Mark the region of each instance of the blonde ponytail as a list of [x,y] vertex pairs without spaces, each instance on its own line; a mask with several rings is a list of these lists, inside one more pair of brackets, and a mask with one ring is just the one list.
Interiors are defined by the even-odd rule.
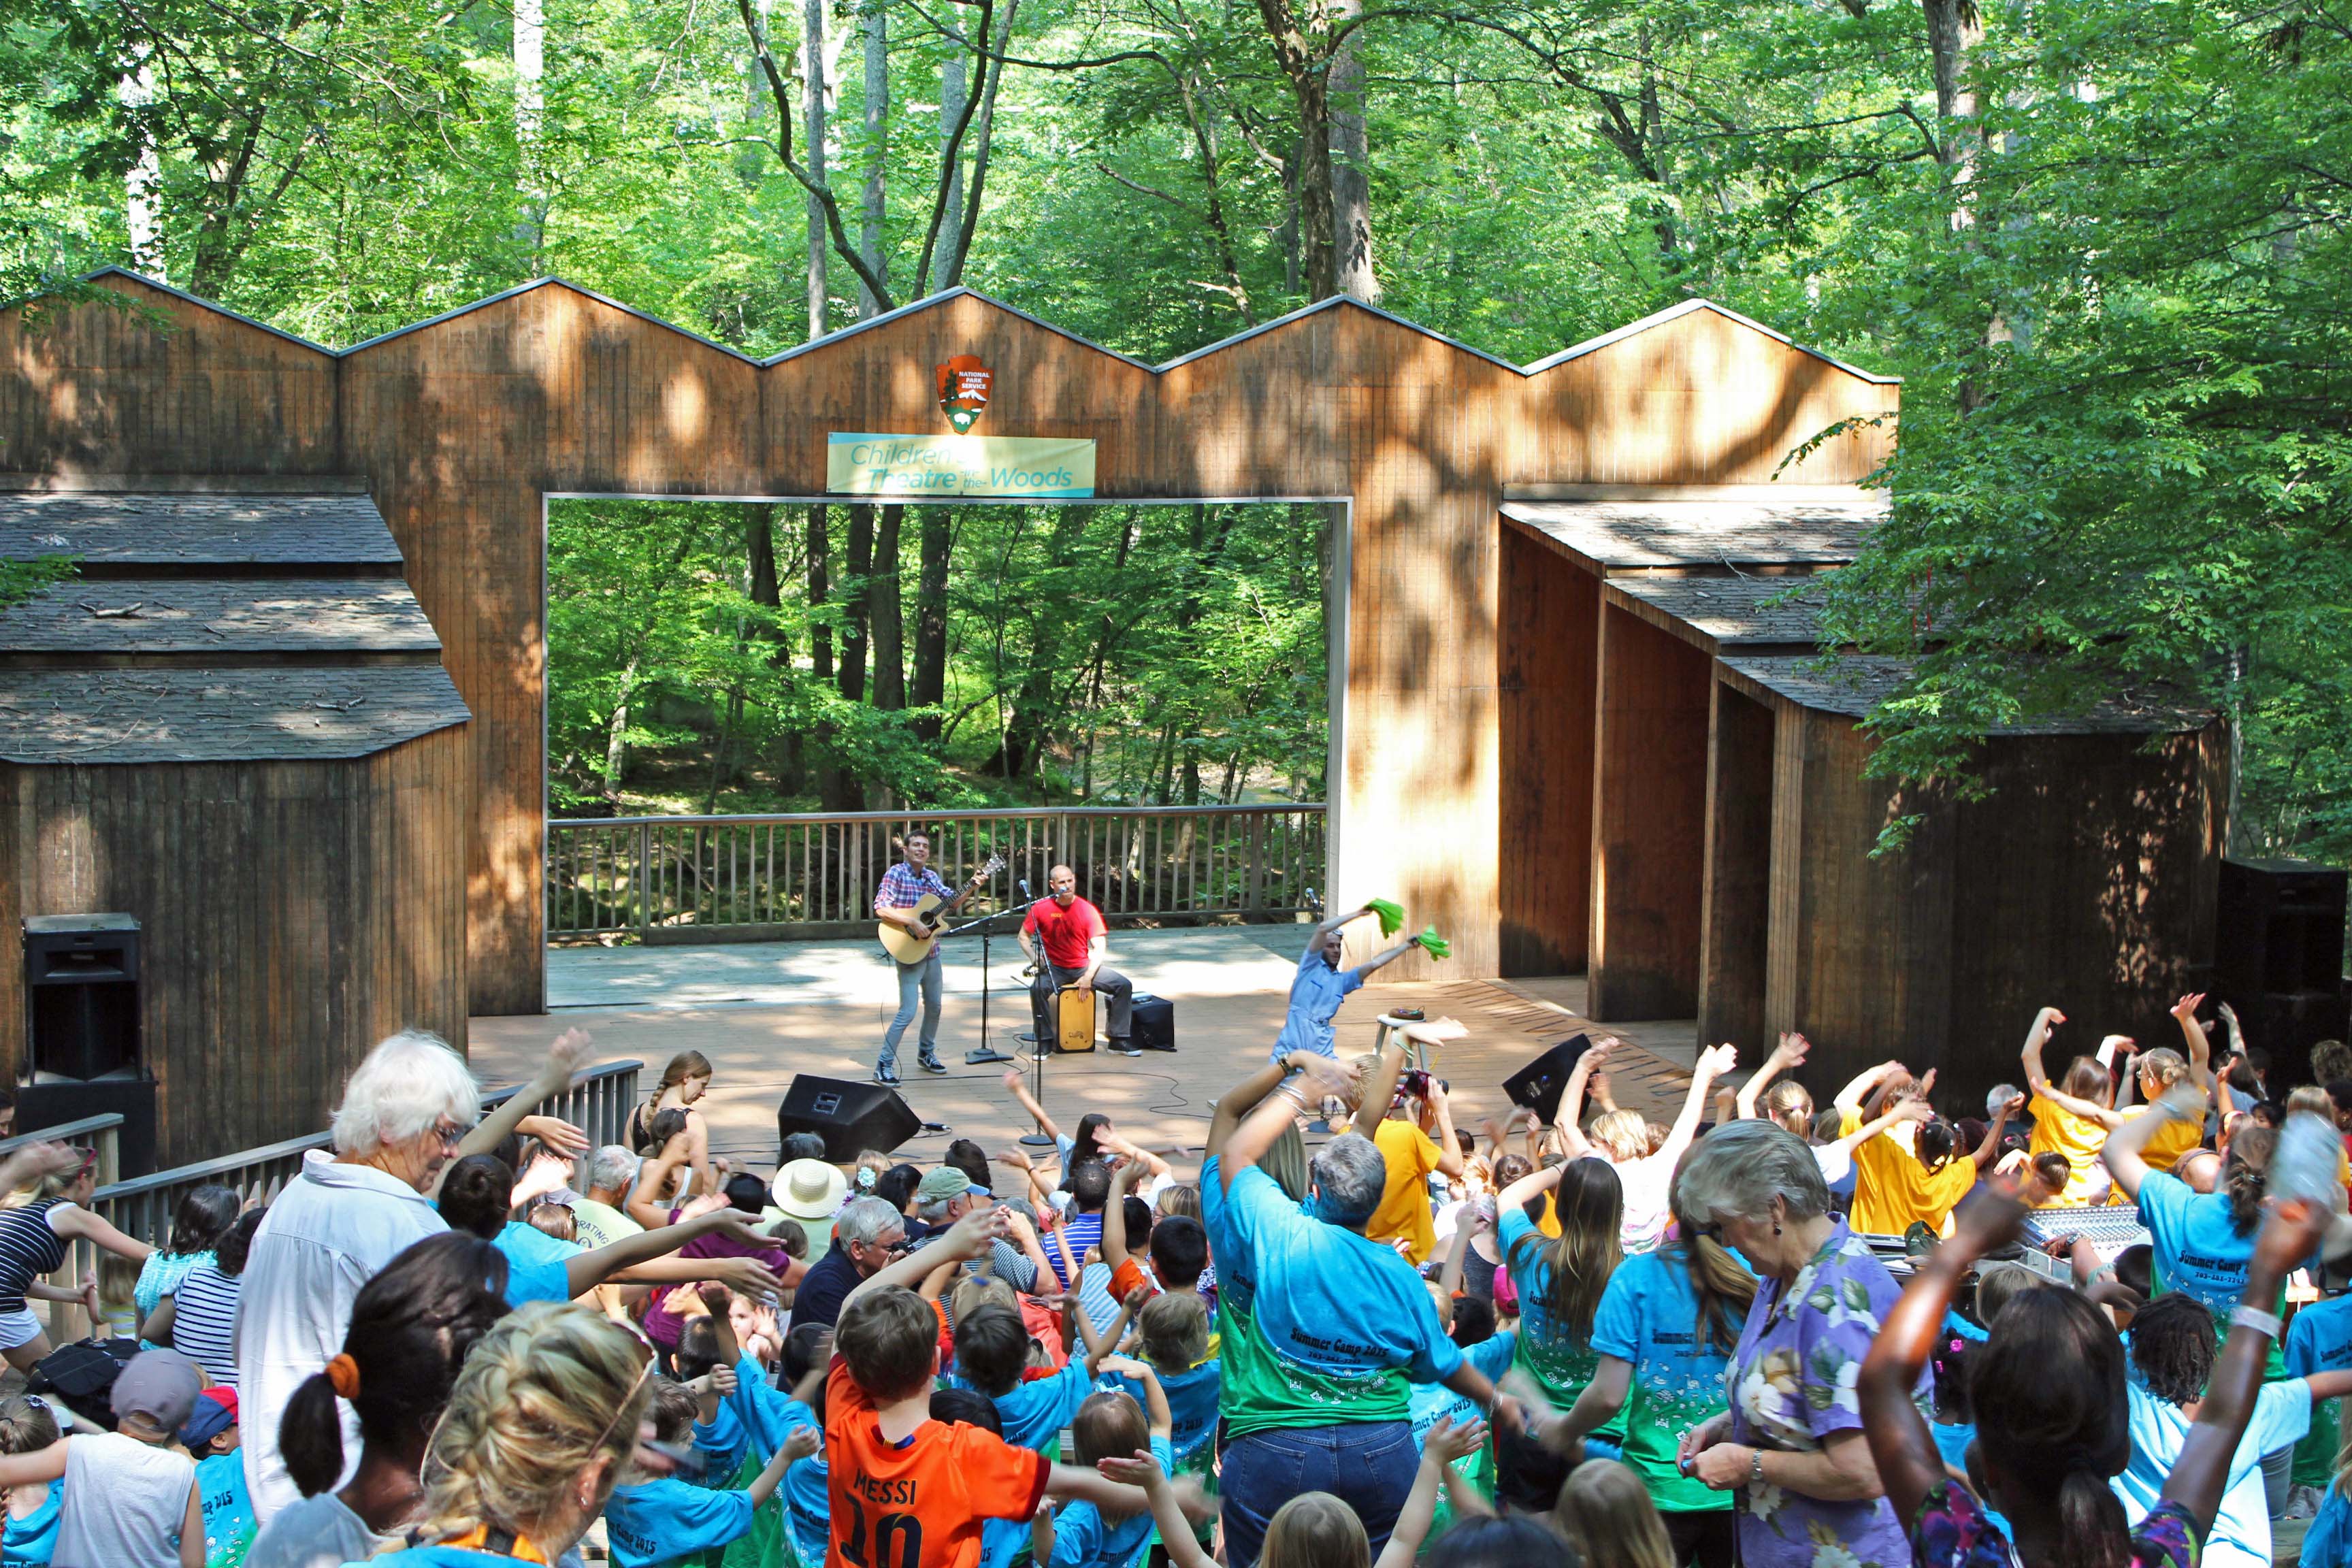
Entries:
[[568,1303],[535,1303],[510,1313],[476,1344],[458,1377],[446,1410],[431,1438],[423,1468],[425,1521],[417,1538],[429,1542],[446,1541],[481,1528],[520,1534],[562,1505],[580,1473],[601,1454],[610,1458],[605,1491],[617,1480],[634,1449],[649,1394],[647,1352],[640,1341],[591,1308]]

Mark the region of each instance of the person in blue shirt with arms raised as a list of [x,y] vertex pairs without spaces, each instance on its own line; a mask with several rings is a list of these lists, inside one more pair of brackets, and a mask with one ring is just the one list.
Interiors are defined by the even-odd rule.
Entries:
[[1378,912],[1371,902],[1328,920],[1312,928],[1291,986],[1285,1024],[1269,1058],[1278,1063],[1292,1051],[1304,1050],[1336,1059],[1333,1023],[1340,1005],[1372,973],[1412,950],[1423,939],[1417,936],[1394,943],[1352,969],[1340,968],[1346,926]]
[[[1302,1490],[1331,1491],[1360,1516],[1375,1552],[1387,1542],[1422,1459],[1409,1420],[1409,1389],[1413,1382],[1442,1382],[1504,1421],[1525,1425],[1518,1403],[1496,1391],[1444,1335],[1424,1282],[1402,1257],[1362,1234],[1385,1188],[1385,1161],[1370,1140],[1352,1131],[1334,1139],[1312,1156],[1307,1205],[1292,1201],[1257,1163],[1312,1102],[1303,1079],[1283,1080],[1252,1110],[1203,1168],[1202,1184],[1223,1295],[1246,1299],[1235,1329],[1255,1334],[1264,1351],[1241,1361],[1228,1341],[1221,1382],[1235,1396],[1221,1475],[1222,1514],[1230,1568],[1255,1563],[1268,1524],[1286,1499]],[[1303,1050],[1293,1062],[1316,1064],[1313,1089],[1355,1104],[1360,1089],[1355,1077]],[[1362,1091],[1384,1105],[1389,1085],[1374,1083]],[[1442,1021],[1430,1026],[1435,1038],[1450,1037]]]
[[[756,1511],[773,1495],[787,1468],[819,1450],[823,1435],[811,1426],[793,1430],[746,1489],[717,1489],[669,1476],[637,1479],[614,1490],[604,1511],[611,1559],[620,1568],[651,1568],[728,1545],[751,1531]],[[696,1394],[680,1384],[656,1378],[649,1411],[656,1442],[676,1447],[687,1441],[699,1408]]]

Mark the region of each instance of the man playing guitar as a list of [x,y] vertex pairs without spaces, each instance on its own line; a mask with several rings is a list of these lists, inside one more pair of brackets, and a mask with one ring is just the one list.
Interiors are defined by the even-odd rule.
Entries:
[[919,1037],[919,1064],[924,1071],[943,1075],[949,1069],[935,1055],[941,1008],[941,961],[937,944],[920,921],[918,907],[929,894],[944,900],[942,913],[954,910],[979,887],[977,880],[960,893],[949,888],[929,867],[930,845],[927,833],[912,829],[902,838],[902,861],[884,872],[873,906],[878,920],[903,928],[929,944],[917,963],[896,963],[900,1006],[886,1033],[873,1076],[874,1082],[894,1087],[902,1082],[896,1068],[898,1047],[906,1030],[916,1016],[919,994],[922,1022]]

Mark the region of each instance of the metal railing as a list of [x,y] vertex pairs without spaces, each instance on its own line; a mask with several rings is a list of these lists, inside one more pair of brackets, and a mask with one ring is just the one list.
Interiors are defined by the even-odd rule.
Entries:
[[[331,1146],[331,1134],[322,1131],[124,1181],[113,1180],[105,1143],[100,1144],[100,1181],[89,1207],[127,1236],[160,1247],[167,1244],[173,1215],[183,1198],[201,1184],[233,1187],[247,1205],[269,1203],[299,1173],[308,1152]],[[638,1098],[643,1062],[627,1060],[602,1064],[575,1076],[569,1089],[536,1109],[583,1129],[593,1149],[622,1141],[625,1124]],[[0,1158],[17,1143],[37,1138],[77,1142],[89,1142],[85,1126],[109,1142],[121,1118],[105,1115],[0,1143]],[[48,1282],[70,1289],[98,1265],[98,1251],[87,1242],[77,1242]],[[79,1307],[50,1302],[51,1340],[59,1344],[88,1331]],[[522,1087],[510,1084],[484,1091],[480,1106],[485,1114],[508,1100]],[[574,1185],[584,1192],[584,1173],[575,1170]]]
[[1048,867],[1067,862],[1077,873],[1081,891],[1109,919],[1279,919],[1304,908],[1306,889],[1326,881],[1326,806],[1308,803],[1212,806],[1023,808],[959,812],[755,815],[548,820],[547,826],[547,931],[551,939],[625,932],[651,942],[836,936],[866,930],[876,887],[907,829],[920,826],[932,836],[932,866],[952,885],[996,853],[1006,861],[971,908],[975,914],[1014,902],[1019,879],[1042,896]]
[[0,1161],[36,1142],[53,1142],[91,1148],[96,1152],[95,1174],[100,1185],[114,1182],[120,1174],[119,1137],[125,1119],[119,1113],[104,1113],[19,1134],[0,1141]]

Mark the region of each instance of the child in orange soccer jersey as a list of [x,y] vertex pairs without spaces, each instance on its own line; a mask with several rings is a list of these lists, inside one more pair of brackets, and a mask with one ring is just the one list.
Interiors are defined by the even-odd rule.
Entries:
[[1089,1469],[1054,1464],[978,1426],[934,1422],[929,1411],[939,1363],[937,1313],[908,1286],[951,1258],[980,1258],[1006,1229],[999,1215],[977,1212],[959,1221],[940,1241],[876,1273],[850,1293],[836,1326],[825,1417],[831,1513],[826,1568],[976,1568],[984,1520],[1030,1521],[1044,1498],[1087,1500],[1123,1514],[1149,1507],[1140,1489],[1114,1483]]

